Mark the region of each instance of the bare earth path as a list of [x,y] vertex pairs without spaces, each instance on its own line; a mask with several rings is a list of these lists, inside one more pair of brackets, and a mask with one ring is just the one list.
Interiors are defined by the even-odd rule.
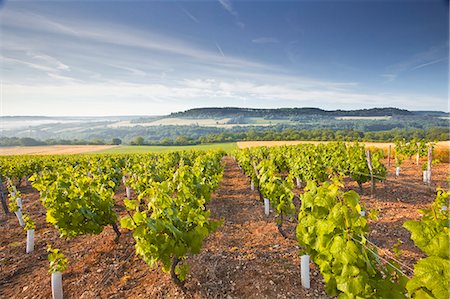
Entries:
[[[208,239],[201,254],[197,255],[193,259],[200,262],[191,270],[199,273],[202,281],[206,281],[207,292],[205,296],[209,298],[217,295],[221,298],[233,297],[240,298],[303,298],[313,296],[317,298],[324,294],[322,285],[314,280],[310,291],[304,290],[300,284],[300,273],[297,241],[284,239],[277,230],[273,216],[266,218],[263,212],[263,206],[256,191],[250,192],[250,182],[231,158],[227,157],[224,175],[221,185],[209,206],[214,218],[223,218],[225,222],[219,230]],[[213,260],[213,268],[202,267],[201,260]],[[289,232],[293,238],[295,233],[291,224]],[[312,273],[317,275],[317,270]]]

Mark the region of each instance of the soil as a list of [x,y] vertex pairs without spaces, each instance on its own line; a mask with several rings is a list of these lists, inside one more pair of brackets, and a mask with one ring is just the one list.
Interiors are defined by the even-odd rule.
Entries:
[[77,154],[98,151],[109,149],[117,146],[114,145],[56,145],[54,146],[39,146],[17,147],[4,147],[0,148],[0,155],[46,155],[69,154]]
[[[107,227],[99,236],[81,236],[71,240],[61,239],[55,228],[45,222],[45,210],[39,202],[39,193],[29,186],[19,186],[23,196],[24,213],[29,214],[36,223],[35,242],[35,251],[30,254],[25,254],[26,233],[18,224],[17,218],[13,215],[7,216],[0,210],[0,298],[51,298],[51,287],[46,248],[48,244],[61,249],[68,258],[70,266],[63,274],[63,286],[65,298],[305,298],[329,298],[325,295],[322,279],[315,265],[311,262],[311,290],[303,289],[300,282],[300,265],[299,249],[295,237],[295,218],[286,221],[284,227],[289,239],[283,238],[278,232],[273,214],[266,218],[257,191],[250,191],[250,181],[239,169],[235,161],[229,157],[224,157],[225,170],[222,182],[208,205],[214,219],[223,219],[223,225],[206,239],[200,253],[184,260],[191,268],[185,284],[186,292],[182,291],[172,282],[168,273],[162,272],[160,267],[151,268],[135,255],[134,241],[130,233],[123,229],[118,243],[114,242],[115,234],[111,227]],[[440,186],[448,190],[446,179],[449,173],[449,164],[439,164],[433,167],[433,182],[431,189],[422,182],[421,169],[409,160],[403,163],[400,177],[390,176],[385,183],[378,183],[372,198],[369,183],[364,184],[361,199],[366,208],[379,210],[379,219],[370,221],[369,239],[380,248],[380,255],[394,256],[392,248],[397,243],[401,253],[397,258],[402,265],[402,270],[410,276],[413,265],[424,255],[414,245],[407,230],[402,227],[403,222],[410,219],[420,219],[418,209],[427,207],[435,198],[435,187]],[[124,215],[123,201],[125,190],[122,185],[116,195],[116,209],[119,214]],[[345,188],[359,191],[358,186],[353,182],[348,181]],[[395,173],[395,166],[391,166],[390,173]],[[301,194],[302,189],[296,189],[296,193]]]

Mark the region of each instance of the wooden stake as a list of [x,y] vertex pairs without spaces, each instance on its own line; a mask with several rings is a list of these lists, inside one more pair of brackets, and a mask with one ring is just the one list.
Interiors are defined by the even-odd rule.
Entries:
[[432,150],[433,150],[432,146],[429,146],[428,149],[428,155],[427,168],[428,174],[427,172],[428,178],[428,184],[430,187],[431,183],[431,176],[432,160]]
[[375,188],[375,183],[373,173],[372,161],[371,154],[370,150],[366,150],[366,157],[368,165],[368,167],[370,172],[371,184],[371,195],[373,198],[374,194]]
[[389,145],[388,150],[388,173],[389,171],[390,165],[391,151],[391,145]]
[[253,161],[253,165],[256,176],[259,176],[256,163],[257,162]]

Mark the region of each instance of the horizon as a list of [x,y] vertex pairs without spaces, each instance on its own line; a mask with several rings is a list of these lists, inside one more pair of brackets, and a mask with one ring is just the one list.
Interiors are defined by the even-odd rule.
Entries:
[[390,109],[405,110],[411,112],[438,112],[450,114],[450,111],[436,110],[411,110],[402,108],[394,107],[373,107],[358,109],[325,109],[317,107],[291,107],[275,108],[253,107],[224,107],[213,106],[209,107],[196,107],[185,110],[175,111],[169,112],[168,114],[154,115],[147,114],[135,115],[0,115],[0,118],[28,117],[62,118],[102,118],[125,117],[133,117],[137,118],[142,117],[164,117],[169,116],[172,114],[188,112],[189,110],[204,109],[256,109],[265,109],[269,110],[286,109],[316,109],[329,112],[340,111],[355,111],[377,109]]
[[329,1],[291,1],[287,2],[222,0],[214,1],[144,1],[127,3],[112,1],[4,1],[0,8],[2,38],[1,53],[2,73],[0,115],[65,117],[163,116],[196,108],[224,106],[263,109],[310,107],[326,110],[353,110],[389,107],[414,111],[450,111],[448,100],[449,11],[447,2],[438,0],[377,2]]

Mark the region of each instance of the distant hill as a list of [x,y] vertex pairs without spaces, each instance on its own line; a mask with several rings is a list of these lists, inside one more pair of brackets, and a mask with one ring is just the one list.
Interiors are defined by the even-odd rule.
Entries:
[[[351,110],[325,110],[317,108],[288,108],[266,109],[244,108],[227,107],[223,108],[213,108],[196,108],[180,112],[170,114],[169,117],[176,118],[221,118],[234,117],[238,116],[247,118],[248,117],[282,118],[292,117],[311,116],[315,115],[320,116],[329,116],[333,117],[352,116],[368,117],[385,116],[402,116],[425,115],[427,111],[420,111],[416,112],[395,108],[378,108]],[[444,112],[434,111],[427,112],[434,116],[447,116],[448,114]]]

